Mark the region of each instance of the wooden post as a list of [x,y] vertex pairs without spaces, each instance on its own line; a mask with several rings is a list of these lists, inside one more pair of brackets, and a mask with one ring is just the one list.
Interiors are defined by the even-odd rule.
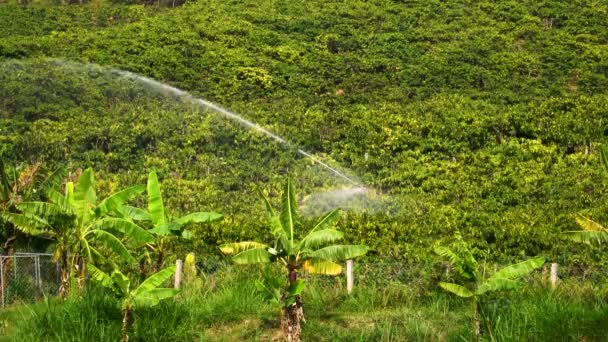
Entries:
[[346,269],[347,281],[347,293],[350,294],[351,294],[353,287],[353,260],[351,259],[352,260],[347,260],[346,266],[347,270]]
[[5,287],[4,270],[3,266],[5,258],[3,257],[5,256],[0,256],[0,277],[1,297],[1,303],[3,308],[5,305]]
[[35,280],[35,286],[37,290],[40,290],[40,266],[39,255],[35,255],[34,258],[34,264],[35,270],[34,268]]
[[181,259],[177,259],[176,262],[176,269],[174,281],[174,287],[175,289],[179,289],[181,285],[182,276],[183,262]]
[[40,288],[41,290],[40,281],[40,264],[39,255],[35,255],[34,258],[34,265],[35,285],[35,295],[37,300],[40,295]]
[[558,274],[558,264],[556,263],[552,263],[551,266],[551,270],[550,279],[552,287],[552,288],[556,288],[557,286],[557,282],[559,281]]

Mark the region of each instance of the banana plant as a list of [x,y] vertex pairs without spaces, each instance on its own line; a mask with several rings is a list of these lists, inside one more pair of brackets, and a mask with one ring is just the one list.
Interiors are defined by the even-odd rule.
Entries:
[[600,245],[608,242],[608,229],[602,225],[586,217],[576,213],[575,219],[577,223],[583,230],[577,231],[568,231],[564,233],[568,238],[576,242],[584,243],[589,244],[596,243]]
[[143,191],[143,187],[135,186],[120,191],[97,203],[93,170],[87,169],[81,175],[76,185],[72,182],[66,183],[64,195],[52,189],[48,193],[49,201],[22,202],[16,205],[20,213],[2,213],[3,218],[28,235],[44,237],[55,241],[54,259],[62,264],[60,294],[64,298],[70,290],[70,279],[73,273],[73,267],[77,268],[78,289],[83,289],[88,262],[113,262],[103,256],[102,246],[112,251],[124,262],[133,263],[137,262],[122,242],[121,237],[132,245],[141,246],[154,240],[152,235],[130,221],[122,218],[110,216],[110,212]]
[[175,266],[168,267],[150,276],[146,279],[138,286],[134,287],[130,279],[117,269],[115,268],[109,275],[92,265],[90,267],[91,279],[112,290],[113,292],[122,302],[121,306],[123,319],[122,334],[122,341],[129,342],[129,335],[132,329],[134,318],[133,313],[136,308],[152,307],[156,305],[162,300],[173,297],[179,293],[180,289],[166,288],[159,287],[175,274]]
[[[16,205],[22,202],[31,200],[48,190],[57,187],[65,175],[65,171],[62,167],[56,170],[42,181],[40,175],[42,167],[42,163],[38,162],[20,167],[8,166],[0,158],[0,213],[18,213]],[[10,256],[14,251],[14,245],[19,239],[19,230],[11,223],[2,219],[0,215],[0,241],[4,241],[0,246],[3,256]],[[5,280],[11,271],[12,263],[13,258],[5,258],[2,262],[2,269]],[[2,284],[4,288],[8,284]]]
[[503,268],[486,279],[485,275],[478,272],[478,264],[467,245],[462,239],[461,234],[457,231],[454,236],[456,241],[453,245],[453,249],[441,246],[436,246],[434,250],[436,254],[448,259],[460,276],[467,282],[463,285],[454,283],[440,282],[439,286],[446,291],[463,298],[470,298],[472,306],[473,316],[473,331],[476,341],[481,341],[481,329],[479,315],[479,305],[481,297],[486,294],[492,292],[511,290],[519,287],[524,284],[516,280],[530,273],[534,270],[541,267],[545,261],[544,257],[537,257],[518,263]]
[[269,228],[274,240],[269,244],[252,241],[248,241],[229,243],[219,247],[224,254],[232,255],[232,260],[238,264],[270,263],[277,262],[284,266],[287,273],[287,281],[265,276],[262,282],[258,282],[258,288],[264,292],[269,300],[281,305],[281,325],[283,333],[288,341],[299,341],[301,330],[300,324],[304,317],[301,296],[306,284],[304,280],[298,278],[299,272],[303,271],[315,274],[337,275],[341,273],[342,268],[336,261],[362,256],[368,251],[368,247],[363,245],[332,245],[343,238],[343,233],[331,227],[340,216],[340,211],[336,209],[325,214],[306,235],[299,239],[297,233],[302,227],[297,208],[295,191],[290,179],[285,184],[282,200],[282,209],[279,214],[275,211],[267,197],[262,194],[269,217]]
[[[574,241],[577,242],[589,244],[596,243],[599,245],[608,242],[608,229],[599,223],[579,214],[575,214],[576,223],[583,229],[579,231],[570,231],[564,232],[565,236]],[[605,172],[608,172],[608,148],[606,147],[600,150],[600,157],[601,163]]]
[[[44,193],[50,189],[57,187],[65,175],[65,170],[62,168],[57,169],[41,182],[39,177],[42,167],[42,163],[40,162],[19,167],[7,167],[2,159],[0,159],[0,212],[18,212],[16,205],[22,202],[31,200],[39,196],[40,193]],[[0,222],[0,239],[4,240],[4,244],[2,247],[3,255],[7,255],[11,254],[13,243],[17,240],[18,232],[10,222]]]
[[176,219],[171,219],[168,215],[164,205],[160,186],[157,175],[155,171],[150,171],[147,182],[147,192],[148,206],[147,211],[142,209],[128,206],[123,206],[117,209],[122,216],[141,223],[148,222],[150,227],[147,231],[154,236],[154,239],[146,244],[147,248],[156,256],[156,261],[153,266],[154,271],[158,271],[163,265],[168,241],[172,238],[177,237],[187,239],[192,239],[193,233],[185,228],[190,224],[195,223],[210,223],[218,221],[222,219],[224,215],[213,212],[197,212],[191,213]]

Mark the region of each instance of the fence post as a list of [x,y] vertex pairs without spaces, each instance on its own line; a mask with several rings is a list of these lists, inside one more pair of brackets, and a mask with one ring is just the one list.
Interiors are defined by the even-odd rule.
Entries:
[[183,261],[181,259],[177,259],[176,262],[176,269],[174,283],[174,287],[175,289],[179,289],[181,284],[182,276]]
[[552,263],[551,266],[551,271],[550,278],[551,284],[553,288],[556,288],[557,284],[559,280],[558,275],[558,269],[559,267],[557,263]]
[[353,287],[353,260],[351,259],[352,260],[347,260],[346,266],[347,270],[346,269],[347,281],[347,293],[350,294],[351,294]]
[[59,264],[59,260],[58,259],[56,263],[55,261],[55,285],[59,286],[58,287],[58,289],[61,285],[60,268]]
[[41,279],[41,275],[40,256],[38,255],[37,254],[35,258],[36,270],[36,293],[37,297],[40,297],[42,290]]
[[0,280],[1,294],[2,300],[1,298],[2,303],[2,307],[6,306],[5,305],[5,292],[4,287],[5,289],[4,278],[4,262],[5,258],[4,256],[0,256]]

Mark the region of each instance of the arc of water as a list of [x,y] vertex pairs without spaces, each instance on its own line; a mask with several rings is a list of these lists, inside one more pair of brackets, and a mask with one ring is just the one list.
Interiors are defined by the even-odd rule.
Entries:
[[[179,98],[209,109],[227,118],[236,122],[249,129],[259,132],[276,141],[288,147],[295,147],[291,143],[272,132],[234,113],[211,102],[194,96],[186,91],[173,87],[150,78],[126,71],[117,69],[111,69],[116,74],[131,79],[160,90],[170,93]],[[297,153],[311,160],[337,176],[357,186],[363,186],[359,183],[338,170],[321,161],[302,149],[296,148]]]

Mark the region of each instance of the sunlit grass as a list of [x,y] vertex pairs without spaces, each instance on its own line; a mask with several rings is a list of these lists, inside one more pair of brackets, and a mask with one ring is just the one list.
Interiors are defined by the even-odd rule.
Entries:
[[[399,282],[358,284],[351,295],[346,294],[342,278],[312,278],[304,295],[306,322],[303,326],[303,341],[470,341],[471,307],[467,301],[432,288],[424,289]],[[252,282],[260,275],[255,267],[242,268],[225,268],[212,275],[205,276],[197,288],[186,289],[176,300],[168,300],[153,308],[137,311],[133,337],[139,341],[280,341],[279,310],[263,301]],[[484,341],[603,341],[608,334],[608,299],[603,288],[576,281],[564,282],[555,291],[544,283],[532,280],[526,287],[512,293],[494,295],[484,300],[482,312],[484,318],[483,331]],[[9,308],[0,312],[0,322],[4,322],[2,341],[116,341],[120,339],[121,316],[119,302],[102,289],[90,288],[84,297],[63,301],[52,299],[33,305]]]

